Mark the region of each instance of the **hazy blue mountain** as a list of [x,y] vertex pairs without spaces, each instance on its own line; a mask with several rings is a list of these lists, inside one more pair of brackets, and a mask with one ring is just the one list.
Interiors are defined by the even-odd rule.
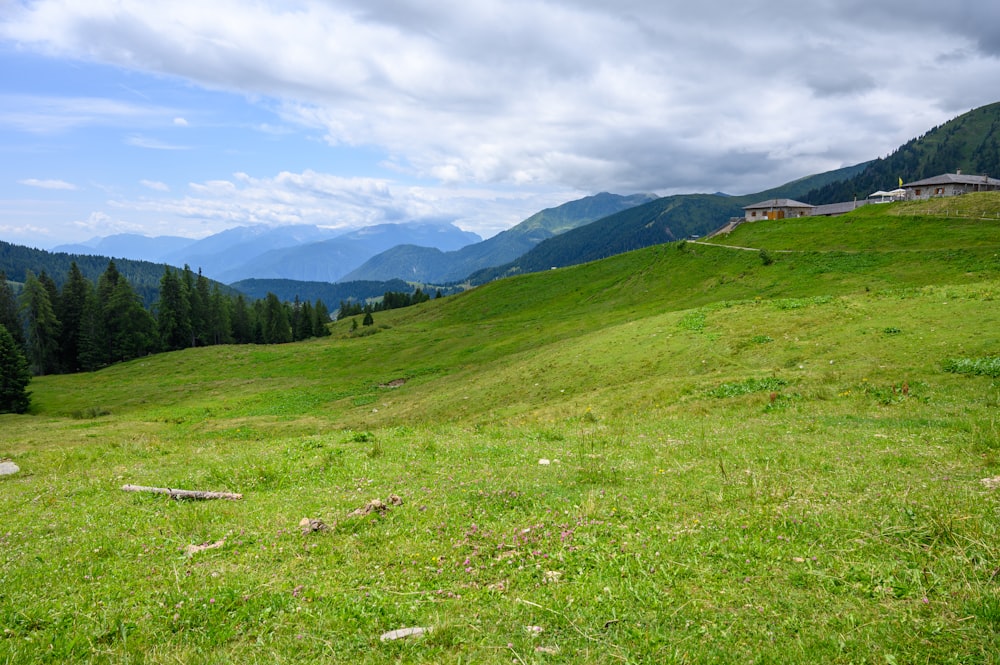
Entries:
[[[252,277],[334,280],[369,257],[399,242],[420,242],[447,249],[455,249],[480,240],[479,235],[463,231],[451,224],[433,223],[385,224],[349,231],[306,225],[272,227],[259,225],[235,227],[199,240],[184,239],[169,250],[158,254],[157,260],[174,265],[188,265],[214,279],[232,281]],[[110,238],[93,240],[89,245],[107,242]],[[137,247],[142,245],[141,236],[135,236]],[[158,239],[145,238],[146,246]],[[322,246],[325,241],[337,241],[326,247]]]
[[279,227],[257,226],[245,226],[232,228],[197,241],[182,249],[165,256],[164,260],[173,265],[189,265],[195,270],[201,269],[206,275],[215,279],[224,272],[244,264],[269,251],[329,239],[341,234],[343,230],[326,229],[310,225],[296,225]]
[[300,281],[337,281],[371,257],[401,243],[431,245],[437,252],[441,249],[456,249],[481,240],[477,234],[463,231],[451,224],[429,223],[381,224],[352,231],[327,240],[294,246],[272,249],[254,256],[244,262],[213,273],[206,270],[207,274],[228,283],[252,278],[263,279],[288,279]]
[[538,212],[514,227],[484,241],[469,245],[455,251],[440,251],[446,248],[428,246],[424,243],[399,244],[371,258],[362,265],[344,276],[343,280],[374,280],[383,281],[396,278],[425,283],[446,283],[464,280],[469,274],[481,269],[506,263],[522,255],[544,240],[617,212],[645,203],[657,197],[650,194],[636,194],[629,196],[601,193]]
[[110,236],[93,238],[83,243],[62,245],[52,248],[51,252],[60,253],[127,258],[137,260],[156,262],[165,262],[168,255],[181,251],[197,241],[193,239],[171,236],[148,237],[136,234],[118,234]]

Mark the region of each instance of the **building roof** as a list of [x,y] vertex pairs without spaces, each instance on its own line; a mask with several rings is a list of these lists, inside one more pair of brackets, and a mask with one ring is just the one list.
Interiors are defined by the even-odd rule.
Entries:
[[743,208],[745,210],[763,209],[768,210],[778,208],[805,208],[810,209],[815,207],[809,204],[785,198],[777,198],[760,202]]
[[1000,187],[1000,179],[991,178],[985,175],[949,174],[944,174],[909,183],[905,183],[902,187],[906,188],[953,184],[983,185],[984,184],[997,187]]
[[901,197],[905,195],[905,189],[899,188],[892,191],[885,191],[881,190],[874,192],[867,197],[868,199],[876,198]]
[[814,206],[810,212],[810,216],[829,216],[845,214],[867,204],[866,200],[860,201],[852,201],[829,204]]

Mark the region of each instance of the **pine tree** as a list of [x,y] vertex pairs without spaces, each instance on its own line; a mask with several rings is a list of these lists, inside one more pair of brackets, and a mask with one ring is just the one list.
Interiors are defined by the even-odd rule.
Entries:
[[192,336],[191,327],[190,306],[181,281],[173,269],[167,266],[160,282],[160,297],[157,310],[157,324],[159,337],[162,348],[169,351],[187,348],[191,343]]
[[5,272],[0,269],[0,324],[6,327],[9,333],[14,339],[17,346],[23,348],[25,345],[23,327],[18,314],[19,309],[17,301],[12,288],[7,280]]
[[45,270],[42,270],[38,276],[38,280],[45,288],[51,302],[54,308],[57,307],[59,298],[59,290],[53,278],[49,276]]
[[183,269],[181,282],[185,297],[189,304],[191,333],[191,337],[188,346],[198,346],[198,333],[204,326],[204,306],[199,300],[196,282],[196,278],[189,265],[185,264]]
[[231,318],[231,326],[233,341],[238,344],[247,344],[254,342],[253,331],[253,326],[251,312],[243,295],[239,294],[233,303]]
[[104,342],[104,331],[102,309],[98,298],[97,291],[93,289],[87,294],[81,316],[80,327],[79,348],[77,361],[81,371],[94,371],[107,364],[108,360],[107,346]]
[[289,320],[292,332],[293,341],[296,341],[307,338],[302,335],[302,317],[303,313],[302,308],[302,304],[298,295],[296,295],[292,304],[289,310]]
[[368,326],[372,326],[374,323],[373,317],[371,311],[366,311],[364,318],[361,325]]
[[233,343],[231,303],[230,299],[224,296],[218,284],[214,284],[210,298],[210,331],[211,337],[210,344],[228,344]]
[[199,270],[195,283],[195,288],[191,296],[192,326],[195,338],[196,346],[211,344],[212,334],[211,296],[208,279]]
[[142,305],[141,300],[127,280],[120,278],[109,299],[103,306],[104,324],[109,346],[109,361],[116,362],[128,360],[145,355],[153,350],[157,339],[155,322],[150,314]]
[[313,336],[318,337],[330,336],[331,334],[328,324],[330,320],[330,314],[328,309],[321,299],[317,299],[313,311],[314,316],[313,331]]
[[292,333],[287,312],[285,307],[275,294],[268,292],[264,302],[262,328],[263,342],[267,344],[278,344],[292,341]]
[[28,362],[14,338],[5,325],[0,324],[0,413],[23,413],[27,411],[30,405],[30,392],[26,389],[31,379]]
[[300,310],[297,322],[297,327],[296,338],[302,340],[314,337],[315,323],[315,314],[311,301],[305,300],[300,305]]
[[123,278],[118,270],[116,265],[113,260],[109,260],[108,265],[98,280],[97,287],[97,293],[98,299],[102,304],[108,301],[119,281]]
[[81,326],[85,304],[89,294],[93,292],[93,286],[83,275],[76,263],[72,261],[67,279],[59,296],[56,312],[62,326],[62,333],[60,349],[60,362],[61,370],[65,372],[77,372],[82,368],[79,361],[80,351]]
[[58,371],[59,363],[59,346],[60,326],[46,288],[31,271],[27,271],[25,284],[20,299],[21,316],[25,324],[29,362],[32,372],[37,375],[51,374]]

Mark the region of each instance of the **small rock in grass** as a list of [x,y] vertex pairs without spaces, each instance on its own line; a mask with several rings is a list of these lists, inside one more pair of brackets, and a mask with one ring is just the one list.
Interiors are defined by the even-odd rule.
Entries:
[[541,458],[538,462],[539,465],[549,465],[551,464],[550,460],[545,458]]
[[324,531],[328,530],[328,526],[320,520],[303,517],[299,524],[301,530],[304,535],[314,532]]
[[403,500],[398,495],[392,494],[384,502],[377,498],[373,499],[366,503],[363,507],[355,509],[348,514],[349,517],[369,515],[374,512],[384,514],[390,507],[403,505]]
[[197,545],[193,544],[187,545],[184,549],[185,555],[190,556],[206,550],[221,548],[225,545],[226,539],[224,538],[220,540],[212,543],[205,543]]
[[0,476],[7,475],[12,475],[17,473],[21,470],[16,464],[11,461],[0,461]]
[[391,641],[413,636],[421,636],[432,631],[432,627],[408,627],[394,630],[384,633],[379,637],[382,642]]
[[998,477],[986,478],[981,480],[982,483],[986,488],[991,490],[1000,488],[1000,476],[996,476]]

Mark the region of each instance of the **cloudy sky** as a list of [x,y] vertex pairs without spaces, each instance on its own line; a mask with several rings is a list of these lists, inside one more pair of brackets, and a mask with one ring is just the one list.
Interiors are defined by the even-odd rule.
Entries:
[[758,191],[803,176],[886,155],[902,143],[963,112],[1000,99],[1000,4],[978,0],[708,0],[531,0],[0,0],[0,239],[43,247],[121,232],[199,237],[237,225],[306,223],[345,228],[390,221],[443,220],[488,237],[545,207],[600,191],[673,193]]

